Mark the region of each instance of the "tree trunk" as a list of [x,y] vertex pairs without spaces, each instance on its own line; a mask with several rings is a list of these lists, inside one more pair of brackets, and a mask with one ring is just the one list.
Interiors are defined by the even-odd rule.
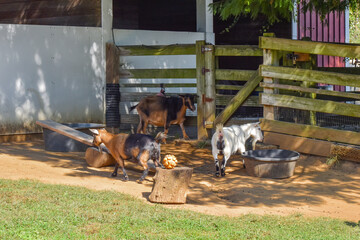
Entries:
[[86,162],[87,162],[89,166],[98,168],[101,167],[113,165],[115,164],[115,159],[108,153],[104,151],[103,150],[101,154],[98,149],[93,147],[89,147],[86,151],[85,156]]
[[149,197],[150,202],[163,203],[168,203],[172,204],[176,203],[178,204],[186,202],[186,197],[189,185],[193,170],[192,168],[184,167],[176,167],[178,168],[168,169],[157,168],[156,173],[154,177],[154,183],[152,191]]

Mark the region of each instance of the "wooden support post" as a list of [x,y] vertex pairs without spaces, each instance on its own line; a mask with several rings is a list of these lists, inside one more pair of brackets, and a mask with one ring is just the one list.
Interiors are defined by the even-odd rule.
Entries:
[[119,82],[120,70],[120,66],[119,51],[116,46],[112,43],[106,43],[106,83],[118,84]]
[[203,50],[205,46],[205,41],[197,41],[196,44],[196,63],[197,93],[197,126],[198,140],[208,139],[208,134],[206,129],[205,126],[204,105],[203,96],[205,96],[205,74],[202,73],[205,71],[205,55],[203,51]]
[[[205,59],[205,94],[203,99],[205,105],[204,114],[205,123],[205,127],[208,128],[207,126],[212,127],[215,119],[216,104],[215,100],[216,96],[215,79],[215,52],[214,45],[205,45],[204,49]],[[209,137],[210,133],[208,133]]]
[[[278,52],[273,50],[267,49],[263,49],[263,65],[267,65],[278,66],[279,64]],[[264,105],[263,108],[263,115],[265,119],[273,120],[277,120],[278,116],[276,107],[268,105]],[[274,78],[264,77],[263,80],[264,83],[277,83],[277,82]],[[263,92],[266,93],[276,93],[277,90],[275,89],[268,88],[264,88]],[[265,32],[264,37],[275,37],[275,33],[266,33]]]
[[[316,65],[316,55],[311,55],[308,60],[309,61],[298,61],[296,62],[296,66],[303,69],[308,69],[312,70],[314,68],[312,67]],[[316,113],[315,111],[310,111],[303,117],[307,119],[304,119],[305,123],[308,122],[308,124],[315,126],[317,124]],[[316,83],[307,81],[303,81],[301,85],[302,87],[311,88],[315,87],[316,85]],[[302,95],[309,98],[316,99],[316,93],[303,93]]]

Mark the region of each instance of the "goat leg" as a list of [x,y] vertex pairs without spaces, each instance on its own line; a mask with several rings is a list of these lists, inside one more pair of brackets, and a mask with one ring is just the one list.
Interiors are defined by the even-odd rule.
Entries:
[[215,164],[216,172],[215,173],[216,177],[219,177],[220,176],[220,172],[219,161],[217,158],[217,156],[215,160]]
[[124,167],[122,167],[122,171],[124,176],[123,177],[123,181],[128,181],[129,179],[129,178],[126,171]]
[[142,175],[138,181],[136,182],[141,183],[142,183],[142,182],[148,174],[149,170],[149,168],[148,168],[144,170]]
[[225,155],[224,155],[221,167],[221,176],[225,176],[225,170],[227,162],[230,156],[229,154],[229,156]]
[[185,123],[180,123],[180,127],[182,131],[183,135],[183,137],[185,140],[189,140],[190,139],[186,133],[185,131],[184,124]]
[[113,172],[111,176],[114,177],[116,177],[118,173],[119,164],[117,163],[115,163],[115,167]]

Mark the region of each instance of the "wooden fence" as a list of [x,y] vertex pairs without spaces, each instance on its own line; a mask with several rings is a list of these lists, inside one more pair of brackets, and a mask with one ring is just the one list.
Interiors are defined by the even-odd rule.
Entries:
[[[307,69],[297,67],[279,66],[280,56],[284,56],[284,52],[289,53],[319,55],[337,56],[347,58],[360,58],[360,45],[324,43],[283,39],[267,37],[261,37],[259,46],[264,49],[264,63],[259,69],[259,73],[263,80],[260,86],[264,88],[263,92],[260,97],[261,104],[264,105],[264,118],[262,122],[262,128],[265,132],[265,142],[278,145],[282,148],[294,150],[301,152],[324,156],[336,155],[345,156],[350,160],[360,161],[359,151],[351,150],[344,146],[336,143],[360,145],[360,132],[351,131],[317,126],[316,112],[331,114],[337,116],[345,116],[355,118],[360,122],[360,107],[359,103],[360,97],[360,70],[355,68],[343,69],[318,69],[314,67]],[[309,117],[307,124],[279,121],[281,114],[278,110],[282,108],[300,110],[309,114],[303,115]],[[351,93],[325,90],[316,88],[320,84],[327,84],[351,87],[358,90]]]

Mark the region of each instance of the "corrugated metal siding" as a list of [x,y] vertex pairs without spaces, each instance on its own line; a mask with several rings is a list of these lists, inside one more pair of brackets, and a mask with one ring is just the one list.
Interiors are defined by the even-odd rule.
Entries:
[[[298,30],[297,34],[299,41],[305,37],[309,37],[312,41],[326,42],[345,43],[345,12],[332,12],[328,14],[323,22],[320,19],[319,15],[314,11],[309,11],[304,14],[300,9],[298,12]],[[317,59],[317,63],[318,67],[345,67],[345,63],[344,58],[338,57],[319,55]],[[345,86],[334,86],[334,90],[341,91],[345,91]]]

